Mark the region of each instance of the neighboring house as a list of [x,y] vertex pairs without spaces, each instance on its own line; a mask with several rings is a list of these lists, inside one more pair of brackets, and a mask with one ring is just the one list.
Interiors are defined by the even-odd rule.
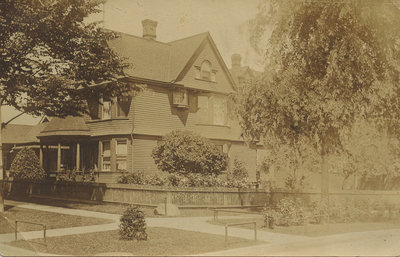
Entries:
[[34,149],[38,156],[40,155],[40,140],[36,137],[40,132],[47,124],[41,121],[38,125],[29,125],[9,124],[5,125],[2,131],[2,143],[3,165],[4,169],[7,171],[10,169],[12,161],[19,150],[24,147],[28,147]]
[[100,99],[88,99],[89,116],[80,117],[53,118],[37,136],[40,140],[40,154],[43,166],[47,172],[76,169],[83,170],[93,169],[98,171],[100,182],[115,182],[116,177],[124,171],[140,170],[146,173],[154,173],[158,171],[151,155],[152,151],[162,136],[174,130],[188,130],[193,131],[209,139],[229,156],[230,169],[235,158],[246,162],[251,180],[255,180],[257,156],[257,146],[247,146],[241,135],[241,130],[229,104],[229,95],[236,90],[236,84],[209,33],[204,33],[167,43],[156,41],[156,30],[157,22],[150,20],[143,20],[143,38],[122,33],[120,37],[108,43],[113,49],[132,64],[125,72],[125,78],[129,83],[143,85],[144,91],[132,97],[118,98],[104,96]]

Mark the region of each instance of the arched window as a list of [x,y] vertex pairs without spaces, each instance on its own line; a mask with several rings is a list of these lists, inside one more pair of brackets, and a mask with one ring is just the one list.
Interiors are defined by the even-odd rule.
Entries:
[[212,69],[211,68],[211,64],[210,62],[206,60],[207,61],[203,61],[203,63],[201,65],[200,71],[201,79],[207,80],[211,80]]

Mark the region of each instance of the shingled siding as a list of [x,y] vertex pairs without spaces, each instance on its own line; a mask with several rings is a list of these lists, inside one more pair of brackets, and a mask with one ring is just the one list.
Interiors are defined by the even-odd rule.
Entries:
[[86,122],[86,123],[89,128],[91,132],[92,136],[118,135],[130,134],[132,130],[132,120],[131,120],[127,118],[118,118],[120,119],[106,120],[93,120],[95,121],[90,120]]

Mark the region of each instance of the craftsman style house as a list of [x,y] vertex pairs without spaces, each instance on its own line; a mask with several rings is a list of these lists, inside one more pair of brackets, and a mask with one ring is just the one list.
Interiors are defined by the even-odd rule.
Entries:
[[235,91],[237,84],[229,71],[209,33],[204,33],[166,43],[157,41],[156,36],[157,21],[143,20],[143,37],[124,34],[109,43],[115,51],[132,63],[131,67],[125,70],[125,79],[130,83],[141,85],[145,89],[135,96],[127,98],[112,98],[105,96],[100,99],[88,99],[89,115],[81,117],[52,118],[37,136],[40,140],[39,154],[43,167],[49,173],[65,170],[97,170],[100,182],[113,182],[121,172],[138,170],[148,173],[158,172],[151,156],[151,152],[163,135],[173,130],[188,130],[193,131],[209,139],[229,156],[230,169],[235,158],[246,162],[251,180],[255,179],[257,156],[257,146],[248,146],[241,136],[241,130],[233,114],[228,100],[229,94]]

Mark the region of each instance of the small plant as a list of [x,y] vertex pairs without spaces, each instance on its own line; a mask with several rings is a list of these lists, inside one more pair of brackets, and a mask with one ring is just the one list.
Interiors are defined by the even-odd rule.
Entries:
[[137,206],[129,206],[125,211],[121,217],[120,220],[119,230],[120,238],[124,240],[135,240],[139,241],[143,240],[147,240],[148,236],[146,230],[146,224],[144,214]]
[[33,150],[29,148],[23,148],[18,152],[11,165],[10,171],[10,175],[14,180],[19,181],[36,181],[36,182],[45,180],[46,174],[44,170],[40,167],[40,163],[38,158]]

